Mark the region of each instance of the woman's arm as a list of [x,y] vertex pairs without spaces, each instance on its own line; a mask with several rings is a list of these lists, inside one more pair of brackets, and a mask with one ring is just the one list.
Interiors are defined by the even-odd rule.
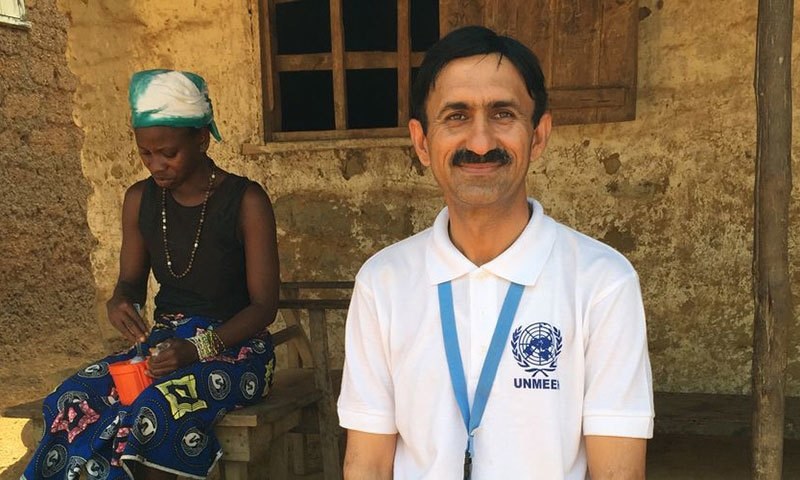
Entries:
[[150,258],[145,246],[138,224],[139,211],[145,182],[138,182],[127,190],[124,198],[122,216],[122,243],[120,253],[120,267],[118,280],[112,296],[106,303],[109,322],[131,342],[144,341],[147,334],[147,326],[135,308],[133,304],[143,304],[146,298],[147,280],[150,268]]
[[[265,191],[257,184],[250,184],[245,192],[240,209],[240,227],[244,244],[247,286],[250,298],[250,304],[220,326],[214,330],[226,346],[236,345],[254,336],[275,320],[279,295],[279,267],[275,220],[271,203]],[[194,345],[187,340],[170,339],[169,346],[150,359],[149,368],[151,375],[156,377],[164,375],[198,360],[198,354]]]
[[247,280],[247,286],[250,298],[250,304],[215,330],[225,346],[235,345],[252,337],[274,321],[276,316],[278,305],[280,281],[275,219],[270,199],[260,185],[252,183],[247,189],[243,198],[240,213],[240,226],[244,243]]

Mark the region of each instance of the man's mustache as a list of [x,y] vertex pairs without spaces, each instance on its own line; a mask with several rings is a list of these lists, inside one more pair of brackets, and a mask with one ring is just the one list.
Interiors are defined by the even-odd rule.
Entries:
[[468,149],[461,149],[456,151],[452,158],[452,163],[455,167],[463,164],[496,163],[503,165],[510,163],[511,157],[506,150],[500,148],[496,148],[486,152],[484,155],[480,155]]

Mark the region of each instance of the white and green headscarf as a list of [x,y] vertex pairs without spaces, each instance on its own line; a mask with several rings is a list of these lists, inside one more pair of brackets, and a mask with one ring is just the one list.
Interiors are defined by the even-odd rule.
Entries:
[[137,72],[132,76],[129,89],[129,101],[131,108],[132,124],[134,128],[155,126],[209,128],[210,133],[218,141],[222,140],[213,118],[213,110],[206,83],[202,77],[195,73],[162,69],[155,69]]

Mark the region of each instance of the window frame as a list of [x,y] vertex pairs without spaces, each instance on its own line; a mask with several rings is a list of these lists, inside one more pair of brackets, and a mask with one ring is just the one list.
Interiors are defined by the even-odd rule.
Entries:
[[[287,54],[278,55],[277,50],[277,30],[275,8],[277,4],[288,3],[296,0],[258,0],[261,20],[260,37],[261,41],[263,136],[265,142],[295,142],[318,141],[327,142],[341,140],[402,137],[408,137],[407,124],[410,114],[411,69],[420,65],[425,52],[411,52],[410,0],[397,0],[397,48],[396,52],[368,51],[347,52],[344,46],[344,27],[342,9],[342,0],[329,0],[331,40],[331,53]],[[286,132],[274,127],[281,125],[280,91],[279,73],[298,71],[331,71],[333,80],[333,94],[335,130],[290,131]],[[397,97],[397,127],[351,129],[347,127],[347,97],[346,70],[396,69],[398,82]]]
[[[31,24],[27,19],[25,4],[24,0],[0,0],[0,7],[4,7],[0,11],[0,24],[23,29],[30,29]],[[5,11],[5,7],[11,7],[10,11]]]

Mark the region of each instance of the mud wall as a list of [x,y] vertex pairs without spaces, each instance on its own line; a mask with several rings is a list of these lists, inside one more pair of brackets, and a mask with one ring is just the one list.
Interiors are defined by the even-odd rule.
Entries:
[[[649,321],[650,345],[656,389],[679,391],[745,392],[749,387],[753,303],[751,291],[752,197],[755,145],[755,108],[752,89],[756,12],[755,1],[735,0],[720,8],[713,3],[684,0],[641,0],[637,116],[633,122],[556,128],[545,158],[529,175],[530,191],[554,218],[613,245],[629,257],[640,273]],[[96,322],[104,338],[113,342],[114,334],[106,324],[103,305],[116,280],[120,206],[125,186],[146,175],[136,155],[129,126],[125,92],[130,73],[141,68],[167,67],[198,71],[208,80],[224,142],[212,147],[210,153],[223,168],[244,174],[265,184],[276,207],[283,280],[351,279],[364,259],[380,248],[428,226],[443,203],[430,174],[416,166],[407,148],[312,151],[246,157],[239,154],[242,143],[258,143],[261,112],[255,0],[176,0],[169,2],[118,0],[59,0],[59,10],[70,19],[67,34],[67,72],[76,76],[72,116],[80,131],[74,133],[80,152],[68,152],[81,176],[59,175],[59,181],[79,182],[77,197],[84,198],[85,219],[75,218],[75,223],[88,222],[89,231],[79,234],[84,253],[90,245],[92,279],[82,293],[97,306],[93,312],[85,303],[81,312]],[[800,347],[790,351],[789,393],[800,396]],[[800,235],[796,227],[791,234],[794,285],[800,283]],[[331,323],[331,341],[337,361],[341,359],[341,317]],[[800,118],[795,118],[795,185],[800,171]],[[794,85],[800,84],[800,32],[795,32]],[[3,309],[16,335],[25,309]],[[40,183],[30,180],[20,195],[40,198]],[[50,270],[70,269],[60,257],[49,262]],[[3,119],[10,92],[0,89]],[[797,220],[800,196],[795,189],[792,215]],[[13,248],[36,243],[20,241]]]
[[[0,359],[0,383],[5,387],[0,406],[52,387],[50,373],[77,362],[88,353],[98,353],[101,346],[90,332],[95,329],[95,283],[90,255],[99,246],[87,225],[90,184],[84,176],[80,159],[83,134],[73,121],[73,98],[78,81],[68,66],[65,54],[69,21],[57,8],[54,0],[27,1],[29,19],[34,26],[29,30],[0,25],[0,211]],[[30,368],[31,363],[40,364],[42,368]]]

